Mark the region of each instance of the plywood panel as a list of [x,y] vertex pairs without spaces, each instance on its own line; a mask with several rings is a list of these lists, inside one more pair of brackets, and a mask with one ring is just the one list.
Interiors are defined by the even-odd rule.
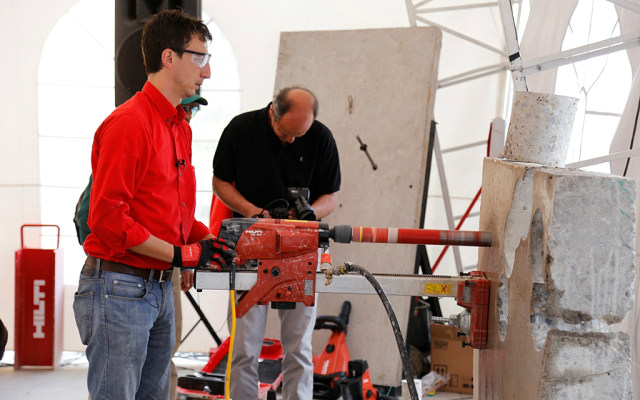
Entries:
[[[331,226],[338,225],[394,227],[418,227],[426,164],[429,124],[432,119],[438,62],[441,43],[441,32],[435,28],[401,28],[391,29],[281,33],[275,92],[289,85],[301,85],[310,89],[318,96],[320,108],[318,118],[332,130],[340,153],[342,176],[339,207],[326,220]],[[400,385],[401,364],[392,329],[378,296],[322,295],[319,301],[318,314],[337,315],[343,300],[348,298],[353,303],[348,341],[352,359],[367,359],[374,383],[389,385]],[[334,264],[351,261],[373,272],[412,273],[414,267],[415,245],[331,244]],[[401,327],[406,328],[409,305],[409,297],[395,297],[392,303]],[[314,336],[314,355],[320,352],[329,334],[318,332]],[[377,167],[376,171],[360,146],[358,136],[368,146],[368,150]],[[276,323],[269,322],[268,334],[277,335]]]

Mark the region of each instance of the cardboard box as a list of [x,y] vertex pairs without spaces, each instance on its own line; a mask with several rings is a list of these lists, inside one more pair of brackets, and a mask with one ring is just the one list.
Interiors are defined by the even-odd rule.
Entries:
[[451,326],[436,324],[430,324],[431,342],[431,370],[443,375],[450,374],[450,380],[447,385],[437,389],[440,391],[473,394],[473,350],[470,346],[462,347],[465,336],[458,337],[456,334],[456,328]]

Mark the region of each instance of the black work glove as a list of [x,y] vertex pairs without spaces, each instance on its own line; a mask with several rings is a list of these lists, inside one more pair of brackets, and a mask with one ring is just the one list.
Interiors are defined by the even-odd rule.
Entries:
[[217,270],[228,269],[237,253],[233,250],[234,244],[219,238],[213,238],[200,241],[189,245],[181,246],[174,246],[174,258],[171,264],[175,267],[184,268],[211,268]]

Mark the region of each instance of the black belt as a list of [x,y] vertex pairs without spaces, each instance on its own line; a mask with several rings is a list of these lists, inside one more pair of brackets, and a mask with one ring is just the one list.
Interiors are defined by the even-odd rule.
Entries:
[[[141,277],[153,281],[163,282],[171,280],[173,268],[170,268],[166,270],[146,269],[133,267],[128,265],[107,260],[101,259],[100,264],[100,269],[106,271],[121,273]],[[81,273],[86,276],[94,276],[97,263],[97,259],[92,256],[88,256]]]

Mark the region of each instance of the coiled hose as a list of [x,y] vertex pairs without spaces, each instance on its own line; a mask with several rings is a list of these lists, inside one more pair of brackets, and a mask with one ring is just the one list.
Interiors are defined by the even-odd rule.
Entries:
[[410,364],[408,352],[407,352],[399,325],[391,304],[384,290],[372,274],[362,267],[352,263],[346,262],[337,269],[333,268],[332,275],[338,275],[350,272],[355,272],[365,277],[373,287],[380,298],[386,311],[390,321],[399,351],[402,363],[403,370],[409,391],[411,400],[417,400],[419,399]]

